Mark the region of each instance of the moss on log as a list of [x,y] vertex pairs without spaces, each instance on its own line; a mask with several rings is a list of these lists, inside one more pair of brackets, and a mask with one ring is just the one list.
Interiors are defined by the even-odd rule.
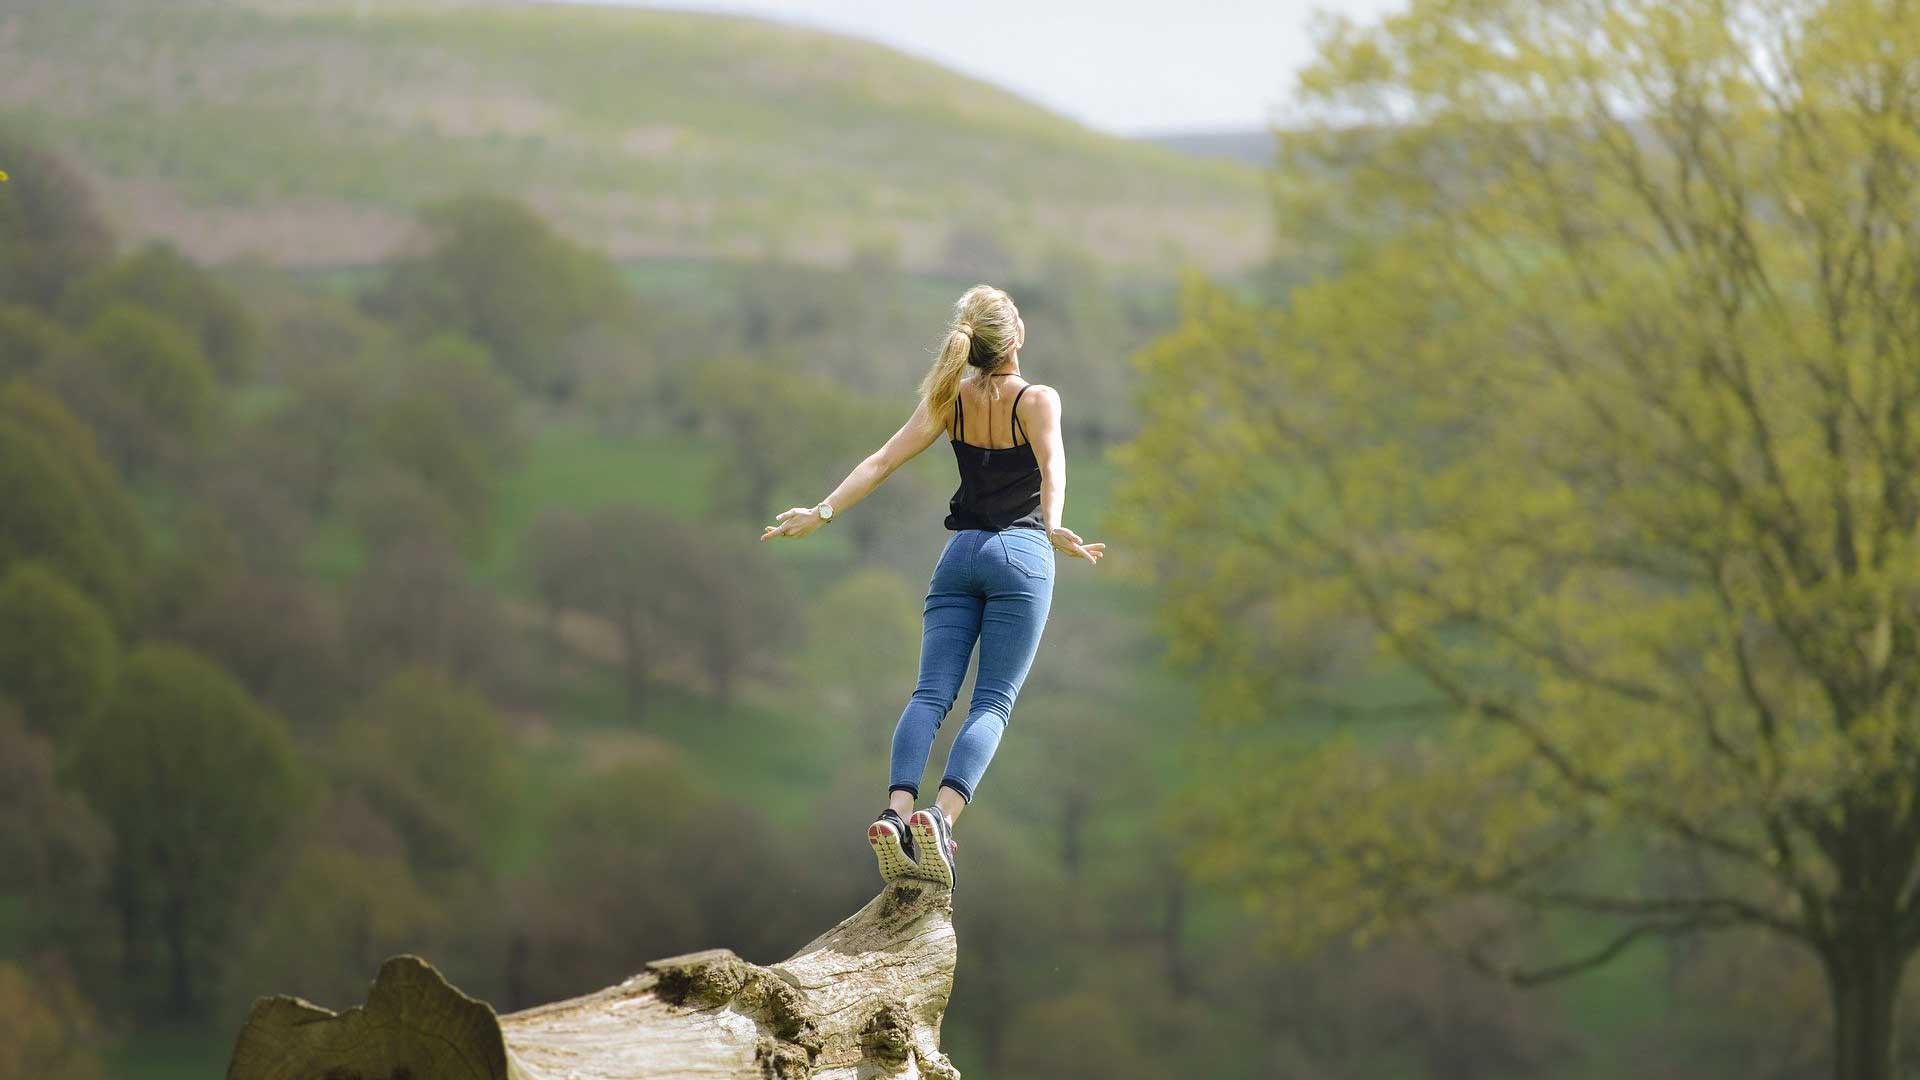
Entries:
[[624,982],[587,995],[498,1017],[487,1004],[460,993],[418,956],[394,956],[382,965],[365,1004],[338,1014],[295,997],[277,996],[257,1000],[236,1040],[227,1080],[638,1080],[656,1078],[775,1078],[779,1080],[958,1080],[959,1073],[938,1049],[940,1026],[952,987],[957,953],[949,890],[924,882],[901,881],[888,885],[868,904],[783,961],[766,967],[749,963],[723,948],[654,961]]

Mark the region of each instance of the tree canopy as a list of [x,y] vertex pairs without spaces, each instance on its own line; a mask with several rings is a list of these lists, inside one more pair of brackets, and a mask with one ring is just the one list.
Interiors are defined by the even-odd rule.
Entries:
[[[1891,1076],[1894,994],[1920,935],[1920,534],[1920,309],[1911,301],[1920,272],[1920,19],[1887,2],[1425,1],[1369,30],[1336,22],[1301,85],[1316,123],[1283,142],[1282,229],[1312,244],[1324,272],[1275,309],[1190,281],[1181,329],[1142,356],[1147,432],[1129,451],[1129,499],[1166,574],[1165,618],[1181,655],[1212,672],[1224,784],[1193,799],[1193,813],[1236,822],[1199,860],[1296,935],[1327,936],[1418,924],[1496,973],[1527,982],[1590,969],[1640,941],[1738,925],[1759,927],[1814,951],[1829,974],[1839,1077]],[[1617,933],[1565,956],[1531,959],[1551,943],[1532,916],[1558,910],[1617,919]],[[1296,722],[1276,731],[1232,721],[1278,714]],[[1608,873],[1623,852],[1654,873]]]

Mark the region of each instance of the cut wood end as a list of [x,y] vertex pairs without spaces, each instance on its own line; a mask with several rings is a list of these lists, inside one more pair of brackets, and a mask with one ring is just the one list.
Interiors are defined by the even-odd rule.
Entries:
[[957,954],[949,889],[926,881],[897,881],[886,886],[867,904],[780,963],[762,968],[722,947],[661,959],[614,987],[500,1017],[486,1004],[461,993],[417,955],[394,956],[383,964],[364,1005],[338,1014],[296,997],[281,995],[257,1000],[237,1040],[227,1080],[303,1080],[350,1076],[461,1080],[607,1080],[688,1075],[823,1080],[885,1077],[959,1080],[959,1073],[938,1049],[940,1025],[950,996]]

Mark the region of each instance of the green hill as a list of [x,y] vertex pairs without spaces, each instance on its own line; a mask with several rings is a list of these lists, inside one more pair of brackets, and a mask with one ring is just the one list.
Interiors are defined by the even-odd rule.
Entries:
[[1093,249],[1117,267],[1169,271],[1186,259],[1213,270],[1239,269],[1265,253],[1268,237],[1261,173],[1241,163],[1196,159],[1161,146],[1099,134],[1004,90],[864,40],[752,18],[630,8],[415,0],[325,4],[295,0],[26,0],[0,16],[1,117],[49,140],[86,170],[117,229],[133,239],[168,237],[199,258],[223,262],[254,251],[282,265],[321,266],[373,262],[405,241],[412,208],[456,189],[509,191],[615,256],[770,257],[837,264],[863,245],[891,246],[906,267],[959,269],[1032,258],[1058,242]]

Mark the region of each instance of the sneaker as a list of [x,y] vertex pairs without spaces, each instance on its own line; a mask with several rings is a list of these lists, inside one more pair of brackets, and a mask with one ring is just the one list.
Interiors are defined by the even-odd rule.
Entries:
[[915,811],[909,819],[909,826],[918,842],[916,860],[921,876],[950,888],[954,887],[957,841],[951,836],[951,823],[942,810],[935,806]]
[[889,807],[868,828],[868,837],[877,859],[880,873],[884,881],[890,882],[900,878],[920,876],[915,841],[907,825],[893,808]]

